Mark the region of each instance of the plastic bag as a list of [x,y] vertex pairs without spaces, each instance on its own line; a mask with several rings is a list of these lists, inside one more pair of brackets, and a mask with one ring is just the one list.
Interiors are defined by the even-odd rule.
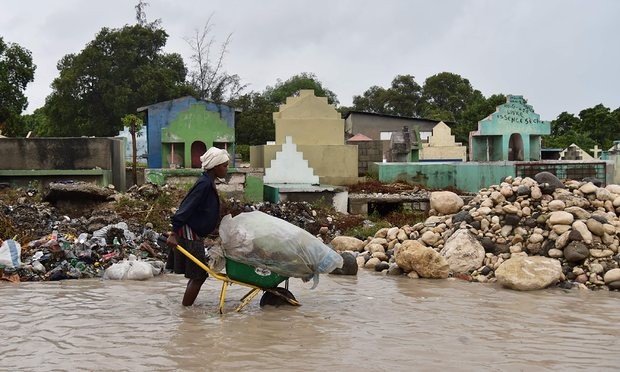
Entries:
[[130,262],[126,259],[122,261],[115,263],[106,269],[103,275],[103,279],[120,280],[124,279],[131,266]]
[[318,274],[330,272],[337,268],[342,268],[343,260],[339,254],[308,232],[288,222],[259,211],[252,211],[232,217],[228,215],[223,218],[220,224],[219,232],[225,257],[255,267],[268,269],[282,276],[300,278],[305,281],[314,280],[313,289],[318,283]]
[[126,274],[125,279],[130,280],[143,280],[148,279],[153,277],[153,266],[146,262],[140,261],[130,261],[130,267]]
[[20,243],[11,239],[9,239],[4,241],[0,247],[0,266],[11,268],[19,268],[21,264],[21,247]]
[[104,271],[103,279],[120,280],[143,280],[151,278],[155,275],[155,270],[159,270],[149,263],[147,262],[136,260],[135,257],[130,256],[130,259],[124,259],[121,261],[113,264]]

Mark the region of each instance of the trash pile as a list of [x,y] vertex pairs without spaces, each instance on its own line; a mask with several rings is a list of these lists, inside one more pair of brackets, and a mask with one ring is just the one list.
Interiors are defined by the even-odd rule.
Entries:
[[139,235],[132,233],[125,222],[107,225],[91,233],[81,233],[77,236],[61,232],[56,228],[49,234],[23,245],[13,239],[1,240],[0,253],[0,279],[16,282],[23,281],[53,281],[57,280],[102,277],[106,279],[145,279],[159,274],[163,271],[164,263],[167,258],[167,248],[158,244],[157,239],[159,235],[148,223]]

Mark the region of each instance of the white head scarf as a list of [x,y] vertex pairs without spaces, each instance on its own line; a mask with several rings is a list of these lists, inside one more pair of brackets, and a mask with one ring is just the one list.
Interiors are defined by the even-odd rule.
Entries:
[[229,156],[227,151],[225,150],[214,147],[212,147],[207,150],[207,152],[200,157],[202,164],[202,168],[205,170],[209,170],[225,162],[229,161]]

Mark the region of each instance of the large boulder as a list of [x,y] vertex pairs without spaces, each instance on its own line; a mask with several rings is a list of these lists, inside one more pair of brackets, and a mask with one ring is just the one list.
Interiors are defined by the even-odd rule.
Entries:
[[482,266],[485,256],[485,250],[481,243],[476,238],[473,234],[466,229],[459,229],[448,239],[440,253],[447,261],[452,272],[456,274],[463,273],[470,273]]
[[433,249],[425,246],[417,240],[405,240],[400,247],[395,253],[395,263],[405,272],[415,271],[419,276],[423,278],[444,279],[448,277],[450,268],[445,258]]
[[433,209],[439,213],[444,215],[457,213],[463,207],[464,203],[463,199],[455,193],[448,191],[435,191],[430,194],[430,208]]
[[495,275],[499,283],[503,286],[511,289],[525,291],[543,289],[558,282],[562,276],[562,269],[559,261],[551,258],[538,256],[515,256],[503,262],[496,270]]
[[364,248],[364,241],[361,240],[354,237],[344,236],[338,236],[331,240],[330,244],[334,250],[338,252],[349,251],[361,252]]
[[550,194],[558,188],[563,188],[565,187],[562,181],[557,177],[553,174],[549,172],[538,172],[534,177],[534,178],[540,186],[541,191],[546,194]]
[[340,275],[356,275],[358,271],[358,266],[356,258],[351,252],[341,252],[340,254],[343,259],[343,264],[342,268],[337,268],[331,272],[331,274]]

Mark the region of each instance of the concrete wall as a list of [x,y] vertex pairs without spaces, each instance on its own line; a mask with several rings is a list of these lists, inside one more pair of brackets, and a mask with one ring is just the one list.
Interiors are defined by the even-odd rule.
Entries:
[[393,182],[397,180],[401,180],[431,188],[455,188],[468,192],[476,192],[483,188],[498,184],[505,176],[528,176],[532,177],[538,172],[547,171],[562,179],[573,179],[580,180],[586,177],[593,177],[602,179],[605,184],[620,182],[617,158],[614,165],[614,161],[581,162],[577,161],[569,162],[562,161],[536,162],[476,162],[414,163],[373,163],[372,168],[376,170],[380,182]]
[[432,132],[433,127],[437,125],[439,121],[427,119],[411,118],[401,117],[388,115],[358,112],[352,111],[345,119],[345,133],[352,135],[360,133],[374,140],[380,140],[380,132],[402,132],[404,126],[408,127],[410,132],[418,131]]
[[[319,176],[319,180],[320,184],[335,185],[348,185],[358,183],[358,167],[357,146],[327,145],[328,146],[314,145],[298,145],[297,150],[303,154],[303,158],[308,161],[308,166],[314,170],[314,174]],[[265,145],[263,146],[256,146],[263,149],[263,164],[259,164],[251,163],[251,167],[267,168],[271,167],[271,160],[276,158],[276,152],[281,151],[282,146],[276,145]]]
[[383,158],[383,146],[382,141],[375,140],[377,141],[362,141],[348,142],[346,144],[357,145],[358,149],[358,175],[362,176],[369,174],[369,164],[376,162],[382,162]]
[[125,141],[121,138],[105,138],[69,137],[57,138],[48,137],[44,138],[10,138],[0,139],[0,176],[4,178],[27,177],[36,177],[38,173],[48,182],[55,180],[71,179],[93,181],[107,187],[106,182],[110,182],[120,191],[125,191]]
[[463,191],[470,192],[476,192],[491,185],[499,183],[502,178],[515,175],[515,168],[513,163],[505,162],[481,163],[375,163],[378,173],[379,181],[384,182],[393,182],[397,180],[403,180],[414,184],[418,184],[430,188],[456,188]]

